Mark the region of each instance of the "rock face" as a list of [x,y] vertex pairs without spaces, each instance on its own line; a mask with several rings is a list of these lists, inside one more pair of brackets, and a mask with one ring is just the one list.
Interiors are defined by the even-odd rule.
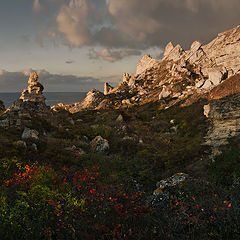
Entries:
[[217,147],[228,144],[228,139],[236,136],[240,136],[240,93],[236,93],[236,94],[223,98],[216,100],[212,100],[209,104],[205,106],[205,111],[204,113],[211,123],[211,125],[208,131],[206,138],[206,142],[205,144],[213,147]]
[[17,100],[6,110],[2,116],[1,115],[2,120],[0,120],[0,126],[8,127],[13,126],[19,126],[24,125],[30,122],[32,118],[32,117],[37,116],[43,118],[50,119],[48,118],[52,115],[51,114],[50,108],[46,106],[45,101],[45,97],[42,95],[43,87],[38,81],[38,76],[36,72],[35,72],[30,75],[28,82],[28,88],[23,91],[21,97]]

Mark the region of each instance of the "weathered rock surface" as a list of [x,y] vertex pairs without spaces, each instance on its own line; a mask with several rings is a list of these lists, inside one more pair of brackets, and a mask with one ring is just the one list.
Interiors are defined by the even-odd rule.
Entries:
[[228,144],[228,139],[236,136],[240,136],[240,93],[236,93],[236,94],[223,98],[216,100],[212,100],[209,104],[205,106],[204,110],[205,109],[204,113],[211,123],[210,127],[206,136],[206,142],[205,144],[210,146],[215,147]]
[[109,149],[109,145],[108,140],[105,139],[100,136],[95,137],[93,140],[92,140],[90,144],[93,152],[98,153],[107,153]]
[[148,69],[153,67],[154,65],[159,63],[159,61],[158,60],[151,57],[151,56],[147,54],[143,56],[140,60],[137,65],[136,75],[140,74]]
[[31,129],[30,129],[26,127],[25,128],[22,134],[22,139],[32,139],[37,140],[39,139],[38,135],[39,135],[38,131]]

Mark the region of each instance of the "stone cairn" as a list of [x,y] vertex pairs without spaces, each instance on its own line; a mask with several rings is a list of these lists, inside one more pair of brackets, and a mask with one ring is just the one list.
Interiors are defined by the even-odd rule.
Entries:
[[23,102],[27,101],[36,102],[44,103],[45,105],[45,98],[42,94],[44,87],[38,81],[38,76],[36,72],[32,72],[34,73],[31,73],[28,81],[28,88],[23,91],[21,97],[19,98],[23,100]]

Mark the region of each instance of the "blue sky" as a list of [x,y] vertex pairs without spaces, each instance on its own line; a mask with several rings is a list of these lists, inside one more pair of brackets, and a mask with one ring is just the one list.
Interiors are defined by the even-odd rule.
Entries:
[[107,81],[116,85],[121,79],[123,72],[134,74],[137,62],[143,54],[149,53],[154,57],[160,57],[167,42],[171,41],[175,44],[180,43],[184,48],[188,48],[193,40],[199,40],[205,43],[215,37],[217,33],[233,27],[239,24],[240,0],[151,0],[145,1],[139,0],[6,0],[1,0],[0,15],[0,92],[20,91],[26,86],[27,74],[36,69],[40,74],[40,82],[44,83],[45,91],[87,91],[93,88],[102,89],[103,83]]

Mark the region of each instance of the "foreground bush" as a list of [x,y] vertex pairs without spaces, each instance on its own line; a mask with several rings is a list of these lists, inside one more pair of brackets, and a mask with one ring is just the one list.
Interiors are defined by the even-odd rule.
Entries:
[[[193,179],[180,186],[172,187],[164,193],[164,199],[158,204],[152,204],[150,196],[146,198],[146,194],[135,190],[134,184],[109,186],[105,181],[97,166],[90,169],[85,169],[74,171],[65,167],[57,171],[48,166],[30,165],[23,166],[14,159],[9,161],[3,159],[5,174],[1,181],[0,194],[0,239],[87,239],[164,239],[168,240],[183,239],[239,239],[240,235],[239,227],[240,223],[240,201],[239,184],[226,193],[216,189],[209,183],[201,180]],[[14,173],[12,173],[15,165],[17,166]]]
[[128,238],[139,239],[144,236],[145,227],[142,221],[142,216],[146,214],[147,208],[142,205],[142,192],[126,193],[120,186],[118,189],[106,187],[101,184],[102,178],[96,166],[90,171],[87,170],[71,173],[64,166],[61,172],[57,173],[51,168],[46,166],[30,166],[26,165],[24,171],[20,171],[14,174],[13,177],[5,181],[1,188],[0,227],[0,239],[113,239],[114,237],[120,239]]

